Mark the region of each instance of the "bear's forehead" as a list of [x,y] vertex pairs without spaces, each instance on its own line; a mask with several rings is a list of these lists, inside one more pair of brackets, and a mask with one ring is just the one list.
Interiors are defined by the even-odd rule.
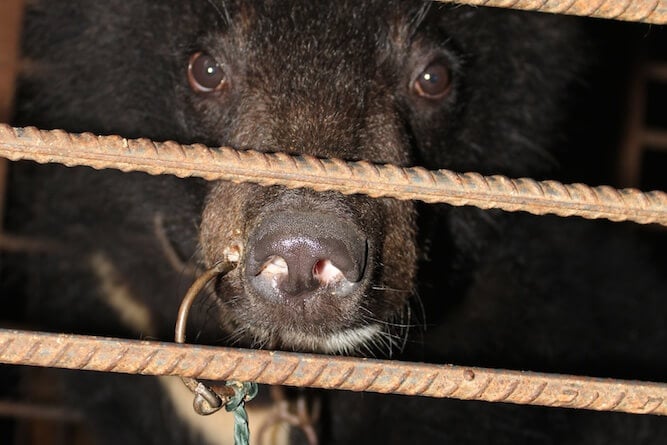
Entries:
[[307,56],[336,57],[342,60],[349,60],[362,55],[368,56],[375,53],[381,56],[383,51],[389,51],[394,47],[402,47],[406,45],[430,8],[430,2],[362,1],[325,2],[297,0],[289,3],[281,2],[240,1],[227,4],[218,13],[223,16],[212,31],[213,43],[216,38],[220,40],[220,45],[233,46],[244,51],[247,56],[256,53],[266,57],[270,55],[283,58],[295,58]]

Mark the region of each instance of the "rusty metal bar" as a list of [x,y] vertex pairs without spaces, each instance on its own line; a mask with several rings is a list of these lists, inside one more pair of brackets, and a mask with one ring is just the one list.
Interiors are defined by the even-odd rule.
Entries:
[[15,82],[19,69],[19,55],[20,29],[22,24],[23,6],[23,0],[4,0],[0,5],[0,122],[4,122],[8,121],[11,114],[14,95]]
[[510,179],[504,176],[484,176],[474,173],[459,174],[446,170],[429,171],[419,167],[401,168],[390,165],[377,165],[366,162],[346,162],[335,159],[320,159],[308,156],[291,156],[283,153],[267,154],[250,150],[239,151],[228,148],[211,149],[201,145],[182,146],[174,142],[157,143],[144,139],[131,140],[115,136],[97,136],[90,134],[69,134],[59,130],[47,131],[30,128],[14,128],[0,124],[0,156],[15,160],[26,159],[42,163],[57,162],[70,166],[85,165],[95,168],[112,168],[124,171],[141,171],[153,174],[171,174],[181,177],[196,176],[211,180],[226,180],[236,182],[250,182],[266,185],[282,185],[293,188],[309,187],[319,191],[336,190],[346,194],[362,193],[374,197],[390,197],[400,199],[417,199],[432,203],[440,202],[458,206],[472,205],[484,208],[498,208],[508,211],[524,211],[539,215],[551,213],[563,216],[579,216],[592,219],[604,218],[616,221],[628,220],[640,223],[657,223],[667,226],[667,194],[657,191],[645,193],[632,189],[618,190],[607,186],[591,187],[581,184],[564,185],[554,181],[536,181],[529,179]]
[[227,380],[250,381],[266,384],[439,397],[498,402],[644,414],[667,415],[667,384],[582,377],[444,365],[438,365],[270,351],[240,349],[42,333],[0,329],[0,363],[147,375],[173,375],[211,380]]
[[499,7],[533,11],[593,17],[658,24],[667,24],[667,0],[438,0],[440,1],[479,6]]
[[[4,0],[0,5],[0,122],[8,122],[12,114],[15,85],[19,67],[19,45],[23,11],[23,0]],[[0,235],[3,229],[8,169],[8,161],[0,158]]]
[[667,149],[667,130],[657,129],[651,129],[649,128],[644,130],[643,135],[642,135],[644,143],[654,149]]
[[31,402],[7,400],[0,400],[0,417],[4,417],[34,419],[73,422],[78,422],[82,421],[83,417],[80,413],[63,406],[51,404]]
[[644,137],[643,133],[645,121],[647,96],[646,91],[646,67],[643,63],[635,67],[628,86],[626,117],[622,139],[620,143],[619,159],[616,164],[620,184],[624,187],[637,187],[640,183]]
[[665,83],[667,83],[667,63],[658,61],[649,61],[645,69],[645,75],[647,79]]

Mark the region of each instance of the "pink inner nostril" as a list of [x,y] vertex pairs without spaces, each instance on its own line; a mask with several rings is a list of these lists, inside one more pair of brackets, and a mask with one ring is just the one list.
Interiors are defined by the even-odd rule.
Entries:
[[330,260],[320,260],[315,263],[313,269],[313,273],[314,277],[318,279],[321,283],[325,285],[339,281],[343,279],[344,277],[341,271],[337,267],[332,264]]

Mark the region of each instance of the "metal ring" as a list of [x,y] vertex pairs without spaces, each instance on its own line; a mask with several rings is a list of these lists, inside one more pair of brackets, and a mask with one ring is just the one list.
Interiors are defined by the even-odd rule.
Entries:
[[[181,303],[178,313],[175,329],[175,342],[181,344],[185,344],[185,336],[187,320],[190,309],[196,298],[208,283],[215,277],[226,274],[233,270],[236,264],[229,261],[221,261],[198,277],[188,290]],[[193,407],[196,412],[201,415],[209,415],[214,413],[221,409],[228,401],[233,394],[233,390],[228,394],[221,395],[197,379],[184,377],[182,380],[185,385],[195,396],[193,403]]]

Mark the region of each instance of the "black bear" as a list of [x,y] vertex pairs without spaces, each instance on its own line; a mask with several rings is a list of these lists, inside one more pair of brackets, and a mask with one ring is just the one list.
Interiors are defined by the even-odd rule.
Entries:
[[[17,233],[54,240],[60,248],[14,260],[27,277],[27,319],[36,327],[62,331],[171,340],[180,297],[194,274],[233,254],[241,259],[234,271],[220,279],[193,312],[189,338],[198,342],[301,351],[372,356],[606,376],[660,379],[667,368],[664,289],[659,270],[636,241],[633,227],[402,201],[200,180],[22,163],[13,168],[8,227]],[[581,19],[415,1],[372,0],[361,2],[214,0],[119,1],[60,0],[29,3],[23,38],[24,57],[15,124],[164,140],[396,164],[539,178],[557,175],[558,147],[567,141],[568,107],[574,106],[587,60]],[[322,395],[325,407],[319,429],[322,443],[443,443],[659,443],[667,438],[667,423],[654,418],[334,392]],[[191,407],[170,401],[176,390],[162,379],[64,372],[69,396],[86,414],[100,444],[214,443],[226,439],[196,427],[185,412]]]

